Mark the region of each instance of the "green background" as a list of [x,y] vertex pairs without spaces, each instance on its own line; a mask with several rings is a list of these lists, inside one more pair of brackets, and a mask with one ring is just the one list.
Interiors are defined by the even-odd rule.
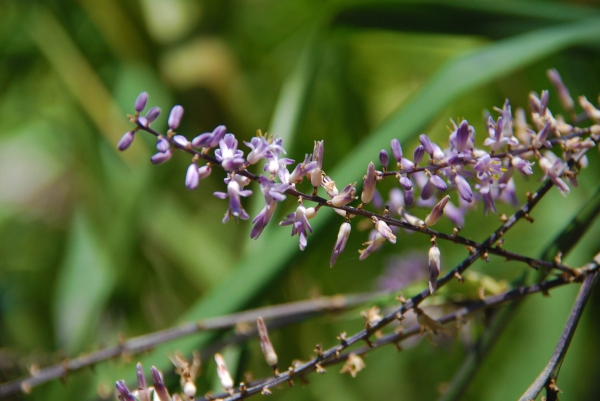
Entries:
[[[149,91],[150,103],[164,110],[154,127],[164,131],[169,108],[180,103],[186,110],[179,131],[191,138],[222,123],[241,140],[249,140],[258,129],[283,137],[288,156],[298,161],[312,151],[313,141],[325,139],[324,169],[341,187],[361,179],[369,162],[396,137],[410,155],[423,131],[445,147],[450,119],[467,119],[477,129],[479,144],[485,136],[483,112],[510,99],[514,109],[527,106],[528,92],[551,88],[550,110],[563,113],[544,71],[557,67],[573,96],[585,95],[595,103],[600,92],[600,8],[591,2],[391,1],[250,0],[242,1],[154,0],[6,1],[0,2],[0,382],[23,376],[32,364],[44,366],[117,342],[118,333],[130,337],[165,328],[180,322],[323,295],[372,291],[389,258],[428,250],[428,237],[399,233],[398,241],[360,263],[356,252],[369,234],[355,222],[349,244],[332,270],[327,266],[341,218],[327,209],[318,213],[306,252],[300,252],[287,227],[269,226],[256,242],[249,239],[250,222],[220,224],[227,204],[211,195],[225,187],[218,169],[192,193],[183,186],[190,155],[176,154],[170,162],[157,167],[147,161],[154,152],[154,139],[140,132],[130,150],[119,154],[114,145],[131,126],[126,118],[139,91]],[[455,373],[470,346],[483,329],[482,317],[458,337],[438,338],[436,348],[427,341],[414,342],[401,354],[384,347],[365,358],[367,366],[354,380],[331,367],[325,376],[311,375],[309,386],[274,391],[273,398],[291,400],[436,399]],[[578,288],[572,286],[553,291],[550,298],[534,295],[523,304],[475,376],[464,399],[504,400],[519,397],[542,369],[554,349]],[[533,213],[535,224],[521,223],[506,236],[505,248],[537,258],[594,192],[600,173],[597,150],[592,150],[578,187],[565,199],[554,188]],[[598,392],[599,353],[597,339],[600,296],[594,292],[557,382],[567,399],[592,399]],[[308,360],[316,343],[332,347],[339,332],[355,333],[363,325],[358,311],[318,318],[270,333],[284,367],[296,358]],[[26,399],[92,399],[112,393],[116,379],[134,380],[133,362],[110,361],[35,389]],[[254,339],[245,345],[228,347],[223,352],[239,377],[248,370],[257,378],[269,373]],[[166,345],[142,358],[148,372],[151,363],[171,373],[167,354],[204,347],[211,337],[199,336]],[[463,234],[480,241],[499,225],[498,215],[483,216],[482,207],[468,215]],[[589,261],[598,250],[599,224],[594,224],[565,261],[577,267]],[[511,282],[528,268],[492,257],[491,263],[477,262],[472,269]],[[440,242],[443,273],[466,257],[465,249]],[[206,361],[198,393],[217,389],[212,361]],[[539,170],[534,177],[516,179],[520,201],[538,186]],[[261,209],[262,195],[245,201],[251,216]],[[278,218],[293,210],[293,198],[278,208]],[[404,295],[413,295],[427,284],[423,281]],[[443,221],[439,229],[449,233],[453,226]],[[499,212],[512,213],[513,207],[501,204]],[[426,209],[414,209],[414,214],[425,217]],[[393,184],[384,184],[383,196]]]

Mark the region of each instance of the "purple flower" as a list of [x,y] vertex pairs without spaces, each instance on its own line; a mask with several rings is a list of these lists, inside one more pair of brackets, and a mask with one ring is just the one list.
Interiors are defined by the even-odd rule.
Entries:
[[304,250],[307,245],[307,233],[312,233],[312,227],[308,221],[307,214],[310,216],[314,213],[314,208],[309,208],[313,210],[307,210],[303,205],[299,205],[295,213],[287,215],[286,219],[280,222],[280,226],[292,225],[292,236],[298,234],[299,238],[299,246],[300,250]]
[[226,127],[223,125],[218,125],[212,132],[208,133],[204,133],[196,137],[192,141],[192,146],[199,148],[203,147],[210,148],[214,148],[219,145],[220,140],[223,138],[226,132]]
[[570,95],[568,88],[564,84],[560,75],[556,69],[551,69],[547,71],[547,75],[549,79],[556,88],[558,93],[559,99],[564,109],[572,112],[574,109],[574,102]]
[[356,191],[355,187],[356,183],[352,184],[348,184],[338,195],[334,196],[330,202],[332,205],[337,207],[345,205],[351,202],[355,199],[355,195]]
[[252,137],[251,142],[244,142],[246,146],[248,146],[251,150],[247,157],[248,163],[252,164],[256,163],[265,157],[266,153],[269,149],[269,144],[266,138],[262,136]]
[[372,161],[368,164],[367,174],[364,179],[363,190],[361,194],[361,199],[362,203],[367,204],[372,200],[374,193],[377,180],[376,178],[375,167]]
[[424,221],[425,225],[430,227],[436,224],[441,218],[443,214],[444,209],[450,198],[447,194],[443,199],[434,206],[430,214],[427,215]]
[[123,380],[120,380],[116,382],[116,388],[123,400],[128,401],[136,401],[136,399],[133,395],[129,390]]
[[136,366],[136,371],[138,383],[138,389],[140,390],[144,390],[147,388],[146,383],[145,377],[141,363],[138,362]]
[[437,278],[439,275],[441,269],[440,252],[437,246],[434,241],[431,247],[428,254],[429,264],[429,289],[432,296],[436,292],[437,286]]
[[136,99],[134,107],[135,107],[136,112],[141,112],[146,106],[148,98],[148,93],[146,92],[141,92]]
[[330,268],[334,265],[338,257],[343,251],[345,247],[351,231],[351,226],[348,222],[344,222],[340,227],[338,234],[337,239],[332,252],[330,260]]
[[516,156],[511,159],[511,165],[519,170],[522,174],[526,175],[530,175],[533,174],[532,166],[534,163],[528,161],[521,158],[517,156]]
[[154,388],[156,397],[161,401],[170,401],[171,398],[164,384],[163,379],[161,374],[156,367],[152,366],[151,369],[151,374],[154,384]]
[[419,137],[420,142],[424,148],[425,152],[426,152],[431,156],[433,156],[434,151],[434,147],[432,142],[429,137],[425,134],[421,134]]
[[185,136],[181,135],[176,135],[173,137],[173,141],[182,148],[187,148],[190,143]]
[[118,150],[123,151],[127,149],[132,143],[134,139],[134,131],[127,131],[122,137],[119,141],[117,145]]
[[467,121],[463,120],[453,133],[450,136],[450,141],[451,147],[459,153],[461,153],[469,149],[473,149],[473,141],[475,133],[473,127],[469,126]]
[[502,164],[500,159],[496,158],[491,158],[489,154],[485,154],[485,155],[479,158],[474,168],[477,172],[477,177],[483,181],[492,178],[497,180],[502,171]]
[[156,147],[158,151],[164,153],[168,151],[171,145],[168,139],[162,136],[157,137],[157,142]]
[[424,155],[425,151],[425,149],[423,145],[420,145],[415,149],[413,157],[414,163],[416,166],[421,161]]
[[412,206],[412,205],[414,201],[414,189],[404,190],[404,201],[406,206],[408,207]]
[[199,179],[203,179],[207,177],[211,174],[212,170],[209,164],[198,168]]
[[397,163],[401,163],[402,161],[403,154],[402,149],[400,142],[396,139],[392,139],[391,142],[391,146],[393,157],[396,159]]
[[362,244],[368,247],[362,250],[359,250],[360,255],[358,260],[364,260],[372,253],[380,247],[385,242],[386,238],[381,235],[378,231],[374,230],[374,233],[371,240],[368,241]]
[[560,177],[558,173],[562,167],[562,163],[557,157],[554,163],[549,160],[550,152],[544,156],[546,156],[539,159],[539,167],[543,170],[544,174],[542,180],[549,177],[550,179],[561,193],[562,195],[566,195],[570,192],[570,188],[568,186]]
[[221,192],[214,192],[215,196],[221,199],[229,198],[229,206],[222,223],[226,223],[232,216],[238,218],[245,220],[250,218],[242,206],[240,196],[246,197],[252,194],[252,190],[242,190],[235,176],[229,179],[227,186],[227,193]]
[[551,143],[547,140],[548,135],[550,132],[552,124],[549,120],[540,131],[533,139],[533,144],[536,148],[540,148],[541,146],[545,146],[546,148],[550,148],[552,147]]
[[382,220],[378,220],[377,218],[373,217],[373,222],[375,223],[375,227],[378,233],[390,242],[390,243],[395,244],[396,242],[396,237],[393,233],[389,226]]
[[316,168],[318,167],[318,163],[315,161],[311,161],[311,156],[306,154],[304,161],[298,164],[289,176],[287,181],[290,183],[298,183],[302,182],[303,178],[310,173]]
[[404,190],[410,190],[413,188],[413,184],[411,180],[408,177],[402,176],[399,178],[399,182],[401,186],[402,186]]
[[249,236],[253,239],[257,239],[263,231],[272,217],[276,208],[276,202],[269,204],[267,203],[263,209],[259,213],[252,221],[254,225]]
[[[273,176],[277,175],[281,169],[285,168],[286,165],[294,163],[294,160],[287,158],[279,158],[281,152],[285,153],[285,152],[281,145],[282,141],[280,137],[270,145],[270,149],[266,152],[265,157],[267,161],[264,168],[264,171],[268,171]],[[282,182],[287,182],[287,180],[282,180]]]
[[165,152],[160,152],[153,155],[150,160],[152,163],[156,165],[161,164],[167,161],[172,157],[173,153],[173,148],[169,149]]
[[384,149],[380,151],[379,156],[379,160],[384,169],[386,169],[389,164],[389,157],[387,151]]
[[458,174],[455,175],[454,181],[460,196],[463,199],[469,203],[471,203],[473,199],[473,193],[471,188],[468,182],[465,178]]
[[273,204],[277,201],[281,201],[285,200],[286,196],[284,194],[286,190],[291,186],[286,183],[282,183],[278,184],[274,183],[264,176],[259,176],[261,190],[265,198],[265,201],[267,205]]
[[181,105],[177,105],[172,108],[168,120],[168,125],[171,130],[173,130],[177,129],[183,116],[184,110],[182,106]]
[[243,156],[243,151],[237,149],[238,142],[233,134],[226,134],[219,142],[219,149],[215,150],[215,157],[226,171],[234,171],[240,169],[245,163]]
[[149,109],[145,116],[146,122],[145,126],[148,126],[148,124],[154,122],[159,115],[161,111],[161,109],[160,108],[155,106]]
[[186,175],[185,182],[186,187],[190,190],[192,190],[196,189],[199,183],[200,178],[197,165],[193,162],[188,168]]

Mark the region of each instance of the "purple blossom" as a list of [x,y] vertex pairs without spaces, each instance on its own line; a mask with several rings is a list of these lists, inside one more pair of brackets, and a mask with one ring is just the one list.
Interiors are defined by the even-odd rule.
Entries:
[[474,168],[477,172],[477,176],[481,181],[492,179],[490,178],[498,179],[498,178],[502,171],[502,163],[500,159],[496,158],[491,158],[489,154],[485,154],[484,156],[479,158]]
[[362,244],[368,247],[362,250],[359,250],[360,255],[358,260],[364,260],[372,253],[380,247],[385,242],[386,238],[381,235],[378,231],[374,230],[374,234],[372,235],[372,239]]
[[429,137],[425,134],[421,134],[419,137],[420,142],[422,145],[425,151],[426,152],[431,156],[433,156],[434,151],[434,147],[432,142]]
[[375,167],[373,163],[374,162],[370,162],[367,170],[367,174],[364,178],[363,190],[361,194],[361,199],[362,203],[366,204],[372,201],[374,193],[377,179],[376,178]]
[[136,99],[134,107],[137,113],[141,112],[146,106],[148,98],[148,93],[144,91],[140,93]]
[[134,131],[128,131],[122,136],[117,145],[117,149],[121,151],[123,151],[127,149],[132,143],[134,139]]
[[266,177],[260,175],[259,179],[260,183],[260,187],[265,199],[266,204],[269,205],[276,203],[276,201],[281,201],[285,200],[286,196],[284,195],[285,191],[291,186],[286,183],[275,184]]
[[161,111],[161,109],[160,108],[155,106],[155,107],[150,108],[146,114],[145,118],[146,122],[145,126],[147,127],[150,123],[154,122],[159,115]]
[[129,390],[123,380],[120,380],[116,382],[116,388],[123,400],[128,401],[136,401],[136,399],[133,395]]
[[413,184],[411,180],[407,177],[403,176],[400,176],[399,181],[400,185],[402,186],[404,190],[410,190],[413,188]]
[[192,190],[196,189],[199,183],[200,178],[197,165],[193,162],[188,168],[186,175],[185,182],[186,187],[190,190]]
[[384,149],[380,151],[379,156],[379,160],[384,169],[389,165],[389,157],[387,151]]
[[352,184],[348,184],[338,195],[334,196],[330,202],[334,206],[339,207],[347,204],[351,202],[355,199],[355,195],[356,191],[355,186],[356,183]]
[[562,80],[560,75],[556,69],[551,69],[547,71],[547,75],[550,80],[557,90],[560,102],[564,109],[568,111],[574,111],[574,102],[567,87],[564,84]]
[[211,165],[205,165],[198,168],[199,179],[203,179],[207,177],[211,174],[212,170],[210,166]]
[[226,134],[219,142],[219,149],[215,150],[215,157],[226,171],[234,171],[240,169],[245,163],[243,156],[243,151],[237,149],[238,142],[233,134]]
[[299,238],[299,246],[300,250],[304,250],[307,245],[307,233],[312,233],[312,227],[308,221],[307,214],[307,209],[303,205],[299,205],[295,213],[289,214],[286,219],[280,222],[280,226],[292,225],[292,236],[298,234]]
[[251,231],[250,236],[251,238],[256,240],[260,235],[271,219],[273,215],[276,208],[276,202],[269,204],[267,203],[263,209],[259,213],[252,221],[254,225]]
[[[266,152],[265,157],[267,161],[264,168],[264,171],[268,171],[273,176],[277,175],[281,169],[285,168],[285,166],[294,163],[294,160],[287,158],[280,158],[280,154],[282,151],[285,155],[285,150],[281,147],[282,141],[280,137],[270,145],[270,149]],[[282,180],[282,182],[288,182],[286,181]]]
[[393,156],[396,160],[398,164],[402,162],[403,155],[402,148],[400,142],[396,139],[392,139],[391,142],[391,147]]
[[415,147],[414,155],[413,156],[414,164],[417,165],[418,165],[423,158],[425,151],[425,149],[423,145],[419,145],[416,149]]
[[463,120],[453,133],[450,136],[450,141],[451,147],[459,153],[461,153],[469,149],[473,149],[473,143],[475,132],[473,127],[469,126],[467,121]]
[[192,140],[192,146],[199,148],[203,147],[210,148],[214,148],[219,145],[219,143],[226,133],[227,128],[223,125],[218,125],[211,133],[207,132],[200,135],[196,137]]
[[156,147],[158,151],[164,153],[168,151],[171,146],[171,145],[168,139],[161,135],[157,138],[157,142]]
[[446,196],[435,205],[432,210],[430,214],[427,215],[424,221],[425,225],[430,227],[436,224],[441,218],[443,214],[444,209],[448,202],[450,198],[447,194]]
[[288,178],[288,183],[298,183],[302,182],[303,178],[310,173],[316,168],[318,167],[318,163],[315,161],[311,161],[311,156],[306,154],[304,161],[298,164],[292,172]]
[[185,136],[181,135],[176,135],[173,137],[173,141],[182,148],[187,148],[190,143]]
[[168,120],[168,125],[171,131],[172,130],[176,130],[178,127],[180,123],[183,116],[184,110],[182,106],[180,105],[175,105],[171,110]]
[[412,206],[412,205],[414,201],[414,189],[404,190],[404,201],[406,206],[408,207]]
[[153,381],[154,385],[155,395],[160,401],[170,401],[171,398],[164,384],[163,379],[161,374],[156,367],[152,366],[151,369],[151,374]]
[[547,140],[548,135],[550,132],[552,124],[549,120],[540,131],[536,136],[534,133],[533,138],[534,138],[532,143],[536,148],[540,148],[541,146],[545,146],[546,148],[550,148],[552,147],[551,143]]
[[511,165],[521,172],[521,173],[525,175],[529,175],[533,174],[532,166],[534,163],[523,159],[517,156],[516,156],[511,159]]
[[247,157],[247,161],[251,164],[255,164],[265,157],[266,153],[269,149],[269,144],[266,138],[262,136],[252,137],[251,142],[244,142],[246,146],[248,146],[251,150]]
[[240,196],[246,197],[252,194],[252,190],[242,190],[240,185],[234,176],[233,178],[229,178],[229,182],[227,184],[227,193],[221,192],[214,192],[214,195],[220,199],[229,198],[229,206],[222,223],[226,223],[232,216],[238,218],[245,220],[250,218],[242,206]]
[[348,222],[344,222],[340,227],[335,245],[334,246],[330,259],[330,268],[334,265],[338,257],[343,251],[345,247],[351,231],[351,226]]
[[473,193],[471,188],[468,182],[465,178],[458,174],[457,173],[454,179],[455,183],[455,184],[460,195],[462,199],[464,199],[466,202],[471,203],[473,199]]
[[377,219],[378,218],[373,217],[373,221],[374,221],[377,232],[391,243],[394,244],[396,243],[396,237],[393,233],[390,227],[389,227],[385,221]]
[[[563,195],[570,193],[570,189],[566,183],[559,177],[559,172],[562,168],[562,162],[552,154],[549,151],[545,156],[539,159],[539,167],[543,170],[544,174],[542,180],[548,177],[554,184],[561,193]],[[557,159],[553,162],[548,158],[554,158]]]
[[156,165],[161,164],[167,161],[172,157],[173,153],[173,148],[169,149],[165,152],[160,152],[153,155],[150,160],[152,163]]

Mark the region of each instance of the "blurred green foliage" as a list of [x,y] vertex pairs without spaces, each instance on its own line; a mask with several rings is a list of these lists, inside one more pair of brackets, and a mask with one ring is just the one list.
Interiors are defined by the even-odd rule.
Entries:
[[[129,126],[125,115],[132,112],[134,99],[143,90],[150,92],[150,103],[164,109],[155,126],[164,129],[170,106],[181,103],[186,111],[180,131],[190,138],[221,124],[246,141],[259,129],[283,137],[288,156],[297,160],[312,151],[313,140],[325,139],[325,170],[341,185],[361,179],[367,164],[395,137],[411,152],[421,131],[444,144],[448,118],[467,118],[483,138],[483,111],[510,99],[513,107],[526,107],[527,93],[548,88],[545,69],[557,68],[573,94],[596,99],[600,90],[600,7],[569,2],[413,1],[141,0],[2,1],[0,11],[0,382],[23,376],[32,364],[43,366],[117,342],[118,333],[132,337],[184,321],[324,294],[370,291],[390,256],[425,250],[429,242],[420,235],[401,235],[398,242],[359,264],[356,252],[368,233],[356,229],[334,269],[327,266],[340,218],[320,212],[306,252],[300,253],[287,228],[269,227],[257,242],[249,240],[250,222],[220,224],[226,205],[210,194],[223,188],[222,176],[216,172],[191,193],[182,185],[189,157],[178,153],[170,163],[156,167],[147,162],[155,144],[150,136],[139,135],[131,149],[120,155],[114,146]],[[438,348],[423,341],[398,354],[382,349],[366,357],[367,368],[354,379],[334,373],[310,378],[311,385],[273,393],[288,400],[434,399],[450,380],[480,328],[474,327],[467,338],[440,339]],[[532,382],[551,355],[577,289],[573,286],[525,301],[467,391],[468,399],[515,399]],[[580,177],[580,186],[565,199],[553,190],[534,212],[535,224],[522,223],[506,237],[506,248],[537,257],[592,195],[600,174],[597,152],[590,152],[590,166]],[[600,309],[600,296],[595,291],[557,382],[569,399],[592,399],[598,392],[599,351],[595,334],[600,328],[591,315]],[[360,330],[362,323],[357,312],[334,317],[328,316],[271,333],[282,363],[309,358],[316,342],[331,347],[339,333]],[[90,399],[111,394],[116,379],[134,379],[133,363],[111,361],[36,389],[27,399]],[[269,373],[255,341],[225,350],[230,365],[259,377]],[[213,337],[197,336],[162,347],[142,359],[170,371],[167,353],[187,352],[207,344]],[[598,249],[600,226],[594,222],[565,262],[575,265],[585,264]],[[479,263],[473,268],[501,281],[520,278],[525,267],[493,258],[490,264]],[[499,224],[496,215],[484,217],[480,209],[468,216],[463,234],[480,241]],[[443,272],[463,259],[465,250],[442,244]],[[197,384],[201,392],[216,389],[211,361]],[[535,177],[517,182],[521,199],[538,185]],[[261,199],[256,196],[247,209],[258,212]],[[561,109],[552,91],[550,109]],[[440,230],[452,231],[447,222]]]

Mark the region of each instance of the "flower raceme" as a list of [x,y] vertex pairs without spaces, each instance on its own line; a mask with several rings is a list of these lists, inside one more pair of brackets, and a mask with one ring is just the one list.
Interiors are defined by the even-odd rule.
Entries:
[[[134,103],[135,114],[129,117],[136,127],[124,135],[116,146],[121,152],[131,146],[138,130],[145,131],[157,136],[157,153],[151,157],[151,163],[160,164],[170,160],[175,150],[187,152],[193,156],[185,177],[185,187],[194,191],[217,165],[226,172],[226,190],[214,192],[215,197],[229,201],[223,224],[233,217],[244,220],[250,217],[243,207],[242,198],[253,195],[253,190],[243,188],[257,181],[264,198],[264,207],[252,220],[251,238],[257,239],[274,216],[277,204],[285,200],[287,194],[297,197],[300,205],[278,225],[292,225],[292,235],[297,235],[300,249],[306,248],[312,228],[309,222],[321,207],[329,207],[345,218],[333,247],[330,264],[334,264],[344,249],[351,231],[351,218],[357,215],[371,218],[375,226],[358,259],[363,260],[387,242],[396,243],[397,226],[418,231],[436,224],[445,214],[454,224],[463,225],[465,213],[477,203],[483,203],[483,212],[496,211],[495,202],[515,203],[516,199],[514,174],[531,175],[537,163],[544,177],[551,180],[563,195],[569,194],[569,185],[577,185],[576,175],[579,169],[588,165],[584,153],[596,145],[600,134],[600,110],[585,98],[578,99],[586,116],[593,120],[593,126],[581,128],[568,124],[560,117],[555,117],[548,108],[549,91],[544,91],[539,95],[530,94],[531,125],[527,125],[524,110],[516,109],[514,118],[508,99],[501,108],[495,108],[496,118],[489,114],[486,120],[487,135],[482,148],[476,147],[476,129],[466,121],[453,122],[447,145],[438,144],[425,134],[419,135],[419,143],[409,160],[397,138],[392,140],[388,149],[382,149],[377,156],[379,168],[371,161],[367,166],[358,207],[351,206],[358,200],[356,183],[349,183],[339,192],[333,179],[325,174],[324,141],[315,141],[312,155],[308,153],[300,163],[286,157],[282,139],[257,132],[256,136],[241,143],[250,150],[246,153],[240,148],[238,139],[223,124],[190,140],[177,132],[185,111],[181,105],[173,106],[168,119],[168,132],[162,134],[150,127],[160,113],[160,108],[152,107],[141,117],[148,101],[148,93],[142,92]],[[574,103],[556,70],[547,72],[558,93],[559,99],[571,116],[574,112]],[[439,249],[435,243],[430,252],[431,293],[435,291],[434,275],[439,274]],[[377,188],[378,182],[393,176],[399,185],[390,191],[387,199],[383,199]],[[425,217],[418,217],[419,211],[408,213],[406,209],[414,206],[428,207],[430,211]],[[567,157],[581,152],[580,160],[574,167],[566,163]],[[312,193],[304,193],[299,190],[305,178],[312,187]],[[264,176],[249,172],[251,165],[262,165]],[[563,149],[562,158],[550,150],[540,150],[554,147]],[[396,162],[397,171],[391,168],[389,151]],[[314,207],[305,206],[303,202],[316,202]],[[317,195],[319,190],[324,191],[325,200]],[[376,209],[375,213],[366,211],[366,207]],[[456,195],[448,195],[449,190],[455,190]]]

